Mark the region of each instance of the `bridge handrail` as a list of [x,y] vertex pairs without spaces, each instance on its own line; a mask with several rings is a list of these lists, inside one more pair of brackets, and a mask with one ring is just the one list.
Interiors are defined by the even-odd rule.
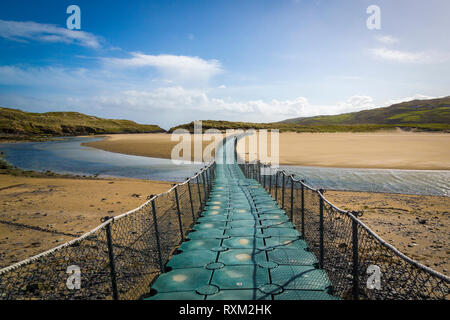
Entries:
[[[342,279],[337,279],[336,282],[347,290],[351,289],[354,298],[364,295],[369,298],[390,298],[407,299],[411,298],[416,299],[448,299],[449,295],[450,277],[447,276],[409,257],[383,239],[357,217],[358,213],[344,210],[336,206],[324,196],[324,190],[315,188],[307,184],[304,180],[299,178],[294,174],[278,168],[272,168],[270,164],[264,164],[258,161],[254,161],[249,163],[240,157],[239,153],[235,150],[241,166],[242,170],[248,177],[257,179],[269,192],[269,187],[266,186],[266,178],[261,173],[263,168],[270,168],[271,172],[269,176],[272,193],[278,202],[287,212],[291,210],[294,219],[301,219],[301,215],[299,206],[301,202],[300,195],[298,195],[297,202],[285,203],[285,197],[290,197],[289,191],[277,197],[276,191],[282,192],[286,190],[279,181],[281,176],[288,177],[287,181],[297,193],[309,191],[310,195],[316,194],[319,200],[319,204],[316,208],[307,210],[311,212],[306,214],[311,221],[315,221],[315,224],[310,224],[310,230],[306,230],[304,237],[308,240],[308,232],[311,237],[312,242],[318,241],[316,252],[319,257],[321,253],[324,254],[322,266],[327,270],[327,250],[343,255],[339,248],[333,248],[337,244],[332,242],[338,238],[341,243],[347,245],[353,249],[353,245],[348,240],[349,236],[355,237],[357,242],[354,247],[365,245],[359,238],[364,238],[365,242],[376,241],[380,246],[384,247],[387,252],[379,253],[374,251],[383,251],[372,242],[372,250],[352,252],[355,256],[357,265],[350,272],[355,272],[352,276],[353,278],[358,277],[358,279],[352,279],[350,289],[348,282],[346,286],[341,285]],[[402,268],[411,273],[415,273],[416,278],[428,278],[427,282],[424,279],[421,283],[423,286],[432,285],[435,292],[431,289],[422,298],[419,286],[408,291],[404,288],[402,293],[387,293],[383,296],[383,292],[374,293],[360,285],[361,271],[357,272],[366,262],[361,263],[357,258],[358,257],[370,260],[366,257],[377,254],[382,255],[394,255],[403,261],[406,265],[400,268],[401,263],[397,261],[382,262],[386,265],[398,265],[400,269]],[[332,230],[334,227],[330,221],[337,219],[339,215],[350,220],[347,225],[352,224],[354,229],[349,231],[352,235],[339,233],[343,230]],[[315,227],[321,222],[313,219],[321,215],[322,223],[320,230],[316,230],[319,234],[312,234]],[[322,239],[329,235],[328,243],[331,248],[325,248],[327,241]],[[410,270],[409,266],[413,266],[416,270]],[[302,227],[298,221],[296,227]],[[348,260],[351,264],[353,259],[350,257]],[[347,292],[340,292],[343,294],[350,294]],[[303,229],[305,226],[305,222],[303,222]],[[293,195],[297,194],[292,190]],[[333,268],[330,266],[330,273]],[[405,279],[409,281],[414,281],[410,279]],[[395,276],[399,279],[402,277]],[[395,292],[395,288],[391,290]],[[383,270],[388,273],[389,271]]]
[[[104,299],[136,299],[148,293],[152,279],[165,270],[165,264],[192,225],[206,203],[215,174],[216,161],[212,161],[191,177],[180,183],[174,184],[168,191],[149,196],[143,204],[134,209],[116,216],[103,218],[101,224],[81,236],[26,259],[0,269],[0,299],[83,299],[93,297]],[[90,273],[89,278],[82,280],[85,286],[78,290],[72,290],[65,286],[63,279],[68,277],[61,266],[70,266],[70,261],[74,265],[81,264],[81,274]],[[141,266],[143,270],[137,271],[133,263],[140,263],[147,260],[149,266]],[[128,290],[124,293],[120,292],[124,287]],[[53,265],[56,269],[47,269]],[[145,243],[142,237],[147,237]],[[35,289],[42,287],[46,290]],[[111,270],[109,277],[107,270]]]

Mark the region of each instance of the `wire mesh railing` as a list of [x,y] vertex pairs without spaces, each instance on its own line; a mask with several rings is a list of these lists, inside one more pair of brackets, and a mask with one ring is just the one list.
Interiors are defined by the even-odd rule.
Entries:
[[215,176],[215,161],[204,168],[198,173],[184,182],[176,185],[164,193],[149,197],[148,201],[136,209],[116,217],[105,217],[102,224],[84,235],[60,246],[0,270],[0,300],[35,299],[137,299],[149,294],[152,281],[164,270],[165,266],[180,243],[181,243],[203,209],[208,198]]
[[309,246],[309,250],[313,252],[319,259],[319,267],[326,271],[333,285],[333,294],[344,299],[360,299],[433,300],[445,300],[449,299],[450,278],[408,257],[386,242],[362,222],[358,218],[357,212],[351,212],[339,209],[325,198],[323,190],[317,190],[307,185],[304,181],[285,171],[273,169],[269,166],[256,162],[239,164],[246,177],[256,179],[273,197],[286,212]]

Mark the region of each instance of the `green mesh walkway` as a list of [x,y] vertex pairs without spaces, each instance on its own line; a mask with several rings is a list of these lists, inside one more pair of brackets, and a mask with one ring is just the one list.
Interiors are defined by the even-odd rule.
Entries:
[[[159,276],[152,286],[152,295],[148,300],[260,300],[310,300],[337,299],[330,294],[331,284],[326,273],[318,268],[318,261],[314,254],[307,250],[307,246],[284,212],[262,186],[253,179],[246,179],[237,164],[233,161],[218,161],[216,168],[216,179],[205,209],[185,241],[179,248],[179,254],[173,256],[167,265],[170,271]],[[229,139],[217,153],[217,159],[234,159],[234,139]]]

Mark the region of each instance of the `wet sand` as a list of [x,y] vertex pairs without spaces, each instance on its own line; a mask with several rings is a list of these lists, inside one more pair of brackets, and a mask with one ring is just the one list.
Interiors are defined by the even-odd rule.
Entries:
[[0,175],[0,267],[4,267],[59,245],[83,234],[100,224],[100,218],[107,216],[115,216],[133,209],[145,202],[148,195],[161,193],[170,188],[172,184],[167,182],[126,179],[107,179],[95,180],[60,178],[39,178],[17,177],[6,175]]
[[370,168],[444,170],[450,170],[450,134],[440,133],[419,133],[396,131],[382,131],[371,133],[321,133],[317,134],[307,133],[281,133],[280,138],[280,164],[292,165],[353,168]]
[[[105,139],[101,141],[82,143],[82,145],[92,147],[103,150],[113,152],[124,154],[151,157],[158,158],[171,159],[171,154],[174,147],[182,141],[182,140],[171,141],[171,134],[161,133],[155,134],[124,134],[104,135]],[[191,159],[194,160],[194,139],[192,134],[191,137]],[[200,150],[203,151],[212,141],[204,141],[201,143],[202,147]],[[212,157],[206,157],[204,161],[210,161]],[[183,155],[182,151],[179,155]],[[211,156],[215,156],[213,152]]]
[[[281,133],[279,141],[280,165],[318,166],[323,167],[362,168],[409,169],[440,170],[450,170],[450,134],[442,133],[406,132],[398,130],[387,130],[371,133]],[[178,142],[170,140],[171,134],[120,134],[116,135],[107,135],[104,141],[86,143],[85,145],[113,152],[151,157],[170,158],[172,149]],[[204,148],[210,142],[203,142]]]

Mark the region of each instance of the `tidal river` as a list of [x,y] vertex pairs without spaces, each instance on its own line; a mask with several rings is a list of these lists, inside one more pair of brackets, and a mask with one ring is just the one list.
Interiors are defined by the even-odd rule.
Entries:
[[[64,139],[60,141],[29,143],[0,144],[0,149],[5,155],[5,159],[11,164],[23,169],[41,171],[49,170],[58,173],[68,173],[82,175],[97,175],[101,177],[123,177],[171,181],[181,181],[191,176],[201,168],[204,164],[194,164],[174,165],[171,160],[118,154],[79,145],[83,142],[92,141],[102,138],[77,138]],[[450,186],[450,171],[412,170],[364,169],[323,168],[318,167],[281,166],[282,169],[295,173],[313,187],[334,190],[345,190],[379,192],[414,194],[449,196]]]
[[154,180],[177,181],[183,181],[187,178],[195,174],[205,164],[190,164],[176,165],[169,159],[162,159],[120,154],[105,151],[89,147],[82,146],[80,143],[99,140],[103,138],[77,138],[66,138],[60,141],[56,141],[25,143],[0,144],[0,149],[5,155],[4,159],[13,165],[26,170],[44,171],[48,170],[57,173],[66,173],[82,175],[96,175],[100,177],[124,177]]

